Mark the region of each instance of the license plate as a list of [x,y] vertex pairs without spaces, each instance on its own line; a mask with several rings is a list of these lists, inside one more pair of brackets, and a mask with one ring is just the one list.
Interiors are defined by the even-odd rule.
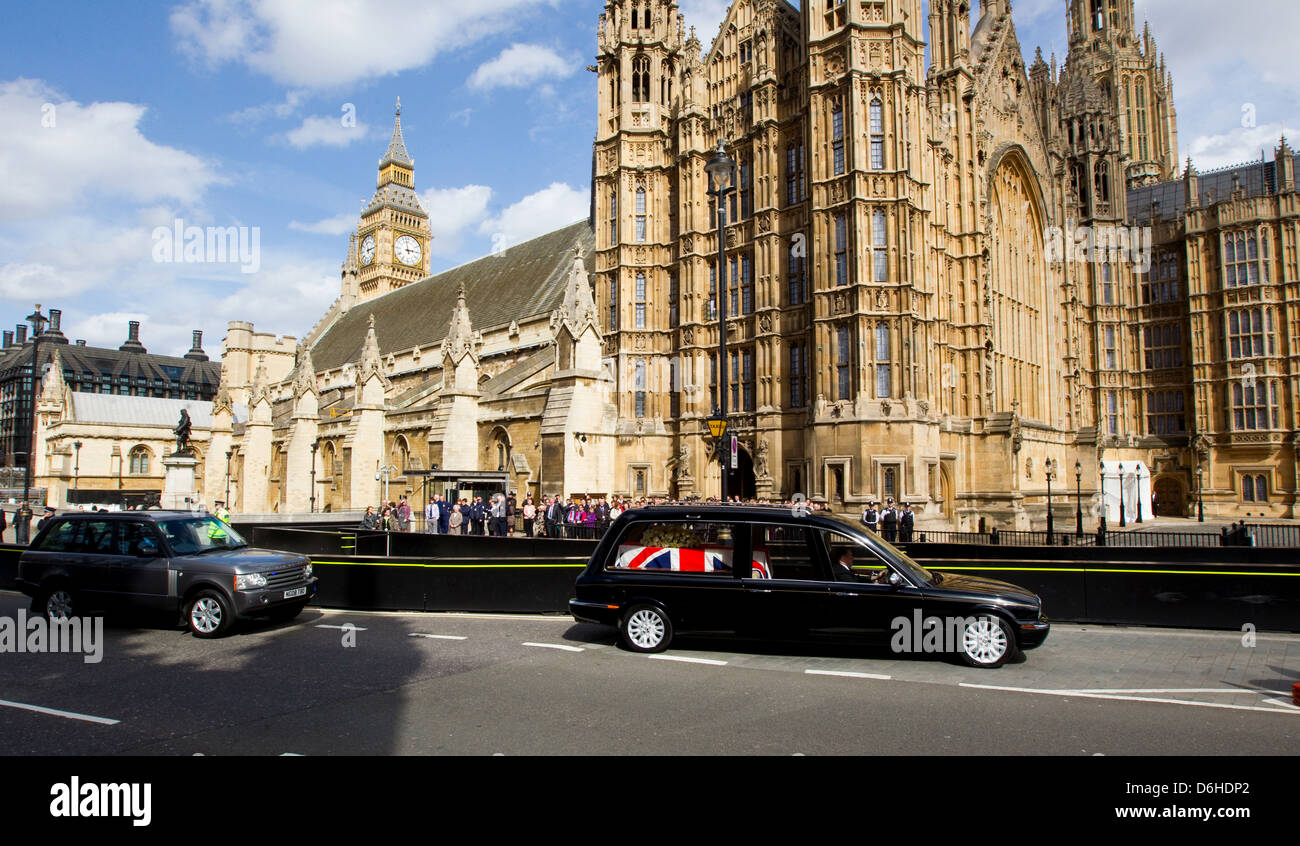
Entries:
[[306,587],[296,588],[285,592],[283,598],[287,600],[298,597],[305,596],[307,589]]

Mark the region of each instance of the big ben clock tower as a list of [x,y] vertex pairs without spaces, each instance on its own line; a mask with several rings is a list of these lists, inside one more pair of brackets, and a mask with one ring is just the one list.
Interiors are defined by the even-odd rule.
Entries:
[[414,189],[413,170],[414,163],[407,153],[401,131],[399,98],[397,104],[394,130],[389,147],[380,161],[376,191],[364,210],[357,229],[355,262],[357,266],[358,300],[363,301],[397,289],[427,276],[429,267],[428,246],[431,238],[428,217]]

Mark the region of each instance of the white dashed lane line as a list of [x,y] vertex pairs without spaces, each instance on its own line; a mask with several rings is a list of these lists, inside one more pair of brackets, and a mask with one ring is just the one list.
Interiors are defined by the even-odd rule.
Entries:
[[710,659],[658,654],[647,656],[652,659],[711,665],[712,666],[723,666],[728,665],[726,661]]
[[445,635],[425,633],[410,633],[408,637],[416,637],[430,639],[436,639],[462,641],[466,640],[467,636],[461,636]]
[[524,642],[523,646],[553,649],[572,652],[582,652],[586,650],[581,647],[576,647],[567,645],[532,642]]
[[1073,697],[1127,701],[1135,701],[1232,710],[1300,714],[1300,708],[1288,710],[1278,707],[1270,707],[1239,705],[1159,697],[1092,692],[1077,690],[1039,689],[964,683],[958,685],[967,688]]
[[805,669],[804,674],[833,676],[881,680],[891,680],[892,676],[881,674],[846,671],[818,670],[814,669]]
[[6,707],[70,719],[88,722],[103,725],[115,725],[121,721],[114,719],[76,713],[16,702],[0,700],[0,707]]
[[368,630],[367,628],[359,627],[349,624],[340,625],[322,624],[316,624],[316,628],[340,630],[353,631],[359,632]]

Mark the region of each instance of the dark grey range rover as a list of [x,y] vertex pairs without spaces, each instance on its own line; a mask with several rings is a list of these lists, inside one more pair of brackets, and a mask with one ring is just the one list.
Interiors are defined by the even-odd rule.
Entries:
[[293,620],[315,596],[317,585],[310,559],[300,554],[251,548],[232,527],[212,516],[183,511],[147,511],[139,512],[71,514],[55,518],[40,532],[20,558],[17,576],[18,589],[32,598],[33,611],[59,619],[96,611],[155,611],[179,616],[195,636],[209,638],[228,634],[237,619],[263,616],[279,621]]

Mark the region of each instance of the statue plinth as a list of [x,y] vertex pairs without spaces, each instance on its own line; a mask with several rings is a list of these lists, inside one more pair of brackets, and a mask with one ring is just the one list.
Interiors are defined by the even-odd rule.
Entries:
[[187,453],[178,453],[164,456],[161,460],[165,468],[165,480],[160,502],[162,508],[168,510],[189,510],[198,500],[198,494],[195,488],[196,468],[198,461],[194,456]]

